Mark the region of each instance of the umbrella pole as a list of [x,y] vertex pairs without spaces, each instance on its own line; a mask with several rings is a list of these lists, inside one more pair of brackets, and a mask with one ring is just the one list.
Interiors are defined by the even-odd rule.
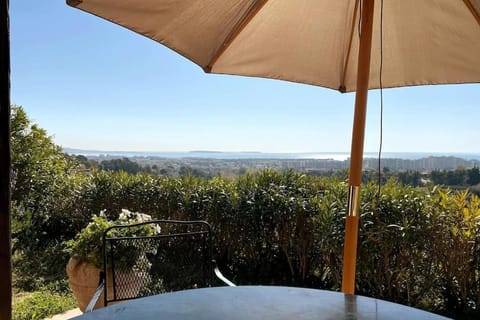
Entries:
[[348,204],[345,231],[344,254],[342,280],[342,293],[355,294],[355,279],[357,247],[359,216],[360,190],[362,170],[364,139],[369,77],[373,21],[374,4],[374,0],[363,0],[362,10],[360,42],[358,62],[354,120],[352,136],[351,154],[349,176],[349,187]]
[[10,216],[10,57],[9,34],[9,17],[8,13],[9,1],[1,1],[0,10],[0,54],[1,58],[0,67],[0,276],[0,319],[10,320],[12,316],[12,296],[11,251]]

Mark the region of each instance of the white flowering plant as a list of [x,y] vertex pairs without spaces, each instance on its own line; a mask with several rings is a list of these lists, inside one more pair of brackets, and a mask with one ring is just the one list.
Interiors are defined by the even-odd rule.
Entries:
[[[117,220],[108,220],[105,214],[105,211],[101,211],[99,215],[94,215],[91,222],[75,236],[75,238],[66,242],[66,251],[73,258],[79,261],[84,261],[92,264],[98,268],[103,268],[103,236],[106,230],[113,226],[129,225],[152,221],[151,216],[141,213],[122,209]],[[159,226],[154,224],[146,224],[131,228],[117,228],[110,230],[108,236],[117,238],[122,237],[151,236],[160,233]],[[132,267],[140,257],[137,250],[130,245],[120,243],[115,248],[115,255],[121,258],[120,262],[125,267]]]

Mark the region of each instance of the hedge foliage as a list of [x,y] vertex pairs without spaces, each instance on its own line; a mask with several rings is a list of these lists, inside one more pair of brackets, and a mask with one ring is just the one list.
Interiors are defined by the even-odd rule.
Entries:
[[[63,269],[68,258],[63,252],[64,239],[72,238],[90,219],[92,215],[104,210],[113,218],[123,209],[147,213],[158,219],[202,219],[210,222],[214,230],[216,258],[228,275],[240,284],[271,284],[303,286],[336,290],[340,289],[347,185],[344,181],[307,177],[291,171],[282,172],[266,170],[258,174],[242,176],[235,180],[217,178],[209,180],[190,177],[175,178],[96,171],[77,180],[70,191],[60,195],[63,204],[58,211],[48,210],[48,223],[33,225],[28,215],[16,215],[16,235],[33,234],[42,236],[42,246],[48,250],[48,260],[41,256],[17,255],[19,264],[27,259],[37,266],[22,276],[52,278],[65,276],[58,271]],[[436,189],[423,190],[401,185],[392,180],[384,186],[379,198],[375,184],[362,187],[361,224],[357,273],[357,293],[441,312],[449,311],[460,314],[474,312],[480,304],[480,199],[465,192]],[[29,247],[28,237],[17,237],[15,242],[19,248]]]

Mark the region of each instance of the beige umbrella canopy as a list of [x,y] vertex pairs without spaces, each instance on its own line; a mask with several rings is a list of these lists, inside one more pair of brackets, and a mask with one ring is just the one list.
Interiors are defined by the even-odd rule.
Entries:
[[480,82],[480,0],[376,0],[179,0],[67,0],[67,4],[123,26],[167,46],[197,64],[207,72],[279,79],[321,86],[345,92],[357,91],[356,96],[350,174],[349,205],[346,228],[342,291],[354,294],[355,266],[357,242],[359,190],[360,185],[367,95],[367,89],[418,85]]
[[[142,0],[135,1],[121,0],[67,0],[71,5],[104,18],[148,37],[163,44],[196,63],[207,72],[244,75],[280,79],[311,84],[329,88],[350,91],[356,91],[359,42],[359,1],[323,0],[186,0],[176,1]],[[480,0],[405,0],[397,1],[385,0],[383,18],[383,48],[384,66],[382,74],[384,88],[416,85],[477,82],[480,74],[480,31],[479,24]],[[380,1],[375,1],[375,6],[369,88],[379,88],[380,40]]]

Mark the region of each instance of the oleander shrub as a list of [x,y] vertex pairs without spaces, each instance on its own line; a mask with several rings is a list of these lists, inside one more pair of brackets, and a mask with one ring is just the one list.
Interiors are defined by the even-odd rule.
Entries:
[[428,240],[431,245],[428,253],[432,255],[433,263],[437,268],[437,272],[440,276],[438,280],[437,293],[441,299],[443,308],[454,314],[468,314],[475,311],[478,318],[480,305],[480,198],[465,191],[452,192],[448,190],[438,190],[431,216],[432,222]]
[[[344,210],[342,204],[346,197],[346,186],[315,179],[291,171],[281,172],[266,170],[258,174],[243,176],[236,180],[234,197],[229,203],[234,204],[233,208],[226,211],[219,229],[216,233],[223,236],[223,253],[228,254],[223,260],[229,261],[229,267],[238,283],[251,284],[281,284],[309,286],[332,284],[332,273],[338,277],[336,270],[332,270],[332,265],[338,263],[343,236],[337,232],[335,223],[341,223],[340,211]],[[211,217],[211,221],[216,221],[217,217]]]
[[380,298],[429,310],[460,318],[478,317],[480,304],[480,266],[478,257],[480,253],[480,198],[465,191],[452,191],[447,189],[433,188],[428,190],[400,185],[391,179],[382,189],[380,198],[377,193],[377,186],[367,184],[362,193],[361,229],[359,239],[359,252],[357,270],[357,293]]

